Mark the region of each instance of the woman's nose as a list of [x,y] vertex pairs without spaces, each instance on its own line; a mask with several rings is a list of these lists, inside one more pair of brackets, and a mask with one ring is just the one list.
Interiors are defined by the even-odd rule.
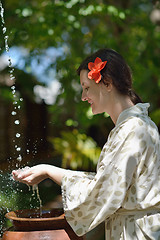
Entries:
[[83,90],[81,98],[82,101],[86,101],[87,99],[87,97],[85,93],[84,92]]

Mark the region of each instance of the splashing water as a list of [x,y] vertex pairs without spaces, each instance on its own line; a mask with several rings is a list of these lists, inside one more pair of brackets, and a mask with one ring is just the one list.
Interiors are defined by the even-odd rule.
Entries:
[[[35,199],[36,195],[39,202],[40,216],[42,216],[42,201],[40,197],[38,185],[36,184],[32,186],[32,198],[33,196]],[[23,168],[18,170],[18,171],[22,172],[20,171],[24,171],[29,169],[31,168],[27,166]],[[27,185],[29,189],[30,192],[31,190],[31,189],[30,185]]]
[[18,125],[20,124],[20,121],[19,120],[15,120],[15,124]]
[[35,196],[35,192],[37,195],[37,197],[39,201],[40,207],[40,215],[42,218],[42,201],[40,197],[38,185],[33,185],[32,188],[33,193],[32,196]]
[[[0,190],[1,188],[0,195],[0,237],[2,236],[5,219],[4,214],[14,209],[16,209],[16,205],[18,208],[17,202],[16,202],[18,198],[16,197],[21,193],[23,193],[23,190],[19,188],[20,184],[19,182],[14,181],[11,175],[11,174],[4,173],[0,170]],[[20,125],[20,121],[17,116],[18,116],[18,111],[19,111],[21,107],[19,103],[23,101],[23,98],[19,97],[15,85],[15,81],[16,79],[14,75],[14,69],[12,66],[12,62],[11,58],[9,54],[9,48],[8,41],[9,37],[7,34],[7,29],[5,25],[4,14],[4,9],[2,4],[0,0],[0,15],[1,21],[2,31],[4,38],[4,42],[5,50],[8,56],[8,61],[9,73],[11,84],[11,90],[13,98],[13,105],[14,109],[11,113],[12,116],[17,118],[14,121],[15,126],[19,127]],[[22,160],[21,150],[21,147],[16,144],[16,141],[20,139],[21,135],[22,134],[17,131],[15,135],[15,139],[12,140],[15,145],[15,149],[18,154],[16,166],[18,170],[20,164]],[[37,197],[39,202],[40,214],[41,216],[42,212],[42,202],[40,198],[38,186],[34,184],[32,191],[32,198],[31,196],[30,201]],[[2,50],[1,46],[0,45],[0,50]],[[27,153],[29,153],[29,150],[27,150]],[[24,208],[24,202],[23,204],[22,202],[23,206]],[[8,159],[11,160],[11,157]],[[30,206],[33,207],[33,205]]]
[[[2,28],[2,32],[4,36],[5,50],[8,55],[8,60],[9,74],[11,82],[11,90],[13,98],[14,111],[11,112],[12,117],[13,116],[16,116],[18,112],[17,112],[20,107],[19,103],[17,102],[23,101],[23,98],[19,98],[16,90],[15,83],[14,69],[12,66],[12,62],[11,58],[9,54],[9,47],[8,42],[9,36],[7,34],[7,28],[5,26],[4,13],[4,9],[0,0],[0,13],[1,19],[2,25],[1,23]],[[15,125],[20,125],[20,121],[21,120],[17,119],[14,121]],[[17,159],[19,162],[22,161],[22,156],[19,154],[17,158]],[[19,137],[21,136],[16,134],[14,143],[15,142],[17,138],[21,138]],[[16,148],[16,150],[18,153],[21,149],[20,148]]]
[[[40,216],[42,216],[42,201],[40,197],[38,185],[36,184],[32,186],[32,197],[34,197],[35,199],[36,195],[39,202]],[[23,168],[18,170],[20,172],[30,169],[31,168],[27,166]],[[31,186],[29,185],[27,185],[29,189],[30,192],[31,190]]]
[[18,138],[22,135],[20,133],[16,133],[16,137]]

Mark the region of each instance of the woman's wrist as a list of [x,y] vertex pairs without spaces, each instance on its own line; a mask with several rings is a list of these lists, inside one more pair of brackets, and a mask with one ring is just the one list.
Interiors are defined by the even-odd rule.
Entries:
[[50,178],[51,176],[51,165],[43,164],[42,165],[43,169],[42,172],[44,173],[42,173],[45,179],[46,178]]
[[40,164],[39,166],[41,173],[40,175],[43,176],[43,179],[47,179],[48,178],[52,180],[58,184],[61,185],[62,179],[65,174],[67,170],[51,165],[45,164]]

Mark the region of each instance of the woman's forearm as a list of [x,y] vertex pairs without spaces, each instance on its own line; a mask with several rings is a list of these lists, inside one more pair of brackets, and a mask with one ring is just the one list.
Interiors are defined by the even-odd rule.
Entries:
[[59,185],[61,185],[62,179],[65,174],[66,174],[67,170],[62,168],[57,167],[50,165],[46,165],[46,170],[47,178],[49,178],[55,182]]

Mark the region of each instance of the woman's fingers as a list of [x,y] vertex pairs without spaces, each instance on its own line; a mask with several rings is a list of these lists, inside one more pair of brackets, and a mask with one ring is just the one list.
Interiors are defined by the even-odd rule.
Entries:
[[12,175],[15,180],[21,180],[25,178],[31,174],[30,168],[23,168],[25,169],[14,170],[12,171]]
[[19,181],[26,184],[33,185],[35,181],[34,180],[34,176],[29,174],[30,173],[24,173],[24,171],[21,175],[21,173],[16,173],[16,171],[14,171],[13,173],[12,171],[13,178],[17,181]]
[[46,178],[45,172],[44,170],[44,166],[42,165],[38,165],[30,168],[26,168],[26,167],[23,169],[17,170],[13,170],[12,173],[13,178],[18,181],[31,185],[37,184],[39,183]]

